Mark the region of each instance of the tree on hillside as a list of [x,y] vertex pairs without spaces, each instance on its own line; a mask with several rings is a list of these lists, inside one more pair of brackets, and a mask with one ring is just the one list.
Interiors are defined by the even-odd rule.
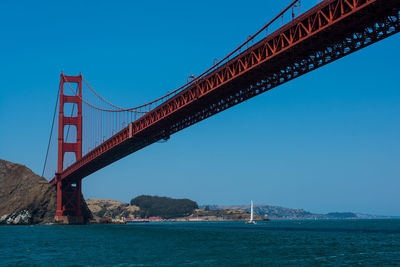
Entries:
[[140,207],[140,211],[138,211],[138,215],[143,218],[148,217],[154,216],[158,216],[164,218],[173,218],[184,217],[192,214],[198,207],[197,203],[191,200],[187,199],[174,199],[166,197],[153,196],[145,195],[141,195],[131,200],[130,204]]

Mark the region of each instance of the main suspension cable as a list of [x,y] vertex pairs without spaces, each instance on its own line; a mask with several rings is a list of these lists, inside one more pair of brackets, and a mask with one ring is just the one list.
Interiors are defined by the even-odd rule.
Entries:
[[[188,87],[193,86],[200,82],[201,79],[205,78],[213,71],[224,64],[229,64],[233,59],[238,57],[246,52],[246,51],[241,52],[241,49],[247,45],[247,49],[250,42],[254,43],[254,39],[267,29],[270,25],[276,21],[281,17],[283,18],[284,13],[297,4],[300,6],[302,0],[294,0],[274,18],[266,24],[258,31],[254,34],[249,36],[249,38],[230,53],[222,59],[216,62],[208,69],[199,75],[198,75],[180,87],[167,94],[152,101],[135,107],[129,108],[123,108],[115,105],[106,100],[97,93],[87,82],[82,76],[82,78],[89,88],[101,99],[105,102],[119,110],[104,109],[93,105],[89,103],[83,99],[73,90],[68,81],[66,81],[75,95],[79,97],[83,101],[90,106],[98,110],[110,112],[118,112],[129,111],[135,113],[141,113],[146,114],[146,111],[140,111],[137,109],[149,107],[149,112],[151,108],[151,105],[163,100],[168,99]],[[233,55],[238,52],[236,56]],[[267,37],[272,34],[267,35]],[[300,17],[300,11],[299,14]]]
[[52,124],[49,138],[48,143],[45,159],[43,167],[42,174],[41,176],[43,177],[45,170],[47,162],[49,150],[50,148],[51,141],[54,125],[57,109],[59,97],[61,85],[60,83],[56,99],[56,102],[53,115]]
[[[134,107],[130,108],[124,108],[117,106],[106,100],[102,97],[90,86],[86,80],[82,77],[83,80],[93,93],[106,103],[117,109],[118,110],[107,109],[101,108],[91,104],[77,94],[75,90],[71,86],[68,81],[66,81],[73,93],[78,97],[84,102],[93,108],[103,111],[112,112],[122,112],[127,111],[135,113],[140,113],[145,114],[151,111],[151,106],[156,103],[160,101],[167,100],[185,89],[189,88],[190,86],[194,86],[209,75],[224,63],[224,64],[228,64],[245,53],[246,51],[241,52],[241,49],[247,45],[247,50],[249,50],[249,46],[250,42],[254,45],[254,39],[267,29],[270,25],[276,21],[281,17],[283,18],[284,13],[297,4],[300,6],[301,0],[294,0],[274,18],[266,24],[258,31],[254,34],[249,36],[245,42],[240,45],[234,50],[222,59],[216,62],[214,62],[213,66],[208,69],[199,75],[195,77],[180,87],[171,92],[170,92],[163,96],[152,101],[139,106]],[[149,107],[149,111],[141,111],[137,109]],[[271,35],[267,33],[267,37]],[[238,52],[236,56],[233,55]],[[300,17],[300,11],[299,14]]]
[[69,87],[75,95],[76,96],[85,103],[89,106],[93,108],[101,111],[114,112],[120,112],[127,111],[135,113],[148,113],[144,111],[138,111],[133,109],[137,109],[138,107],[133,108],[129,109],[122,109],[118,110],[104,109],[91,104],[84,99],[80,96],[79,95],[72,87],[68,81],[64,81],[68,84]]

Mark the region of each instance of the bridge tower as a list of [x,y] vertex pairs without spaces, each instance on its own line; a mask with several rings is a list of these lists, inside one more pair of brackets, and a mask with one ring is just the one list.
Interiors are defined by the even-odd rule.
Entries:
[[[83,223],[83,220],[81,206],[81,179],[74,181],[67,180],[67,181],[60,179],[60,175],[64,169],[64,157],[66,152],[74,152],[77,161],[81,159],[82,155],[82,76],[67,76],[61,73],[60,82],[59,114],[58,143],[58,166],[56,175],[57,197],[57,207],[55,219],[56,222],[67,223]],[[64,140],[64,134],[65,126],[69,125],[76,126],[76,143],[69,143]],[[77,107],[77,116],[68,117],[64,115],[64,104],[73,102]],[[69,83],[77,84],[77,95],[64,95],[64,85],[67,81]]]

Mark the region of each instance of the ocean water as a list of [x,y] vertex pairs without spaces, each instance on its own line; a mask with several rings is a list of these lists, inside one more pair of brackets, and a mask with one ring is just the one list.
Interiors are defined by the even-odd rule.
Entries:
[[346,266],[400,266],[400,220],[333,220],[331,221],[278,221],[260,222],[256,225],[247,225],[242,222],[222,222],[152,223],[116,225],[50,226],[0,226],[0,266],[7,266]]

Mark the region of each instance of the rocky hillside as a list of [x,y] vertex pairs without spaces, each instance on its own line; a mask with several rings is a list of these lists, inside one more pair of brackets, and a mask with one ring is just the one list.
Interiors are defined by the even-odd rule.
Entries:
[[134,213],[139,210],[139,207],[132,205],[130,205],[127,203],[114,200],[104,199],[89,199],[85,201],[93,215],[99,219],[106,218],[135,217]]
[[31,223],[35,224],[40,223],[52,222],[55,216],[56,204],[56,188],[48,184],[47,180],[35,174],[27,167],[0,159],[0,216],[4,221],[12,224],[14,220],[17,223]]
[[[0,224],[30,224],[53,223],[56,209],[56,187],[49,184],[46,179],[34,173],[25,166],[0,159]],[[85,218],[91,216],[86,211],[84,207]],[[83,202],[83,206],[87,205]]]

